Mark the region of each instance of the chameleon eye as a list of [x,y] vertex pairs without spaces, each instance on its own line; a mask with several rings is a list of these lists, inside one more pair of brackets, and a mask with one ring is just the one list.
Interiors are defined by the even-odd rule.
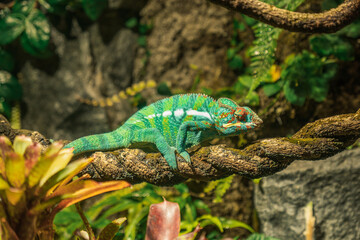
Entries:
[[236,116],[237,120],[241,121],[245,121],[247,116],[247,114],[243,112],[241,113],[243,114],[236,114]]

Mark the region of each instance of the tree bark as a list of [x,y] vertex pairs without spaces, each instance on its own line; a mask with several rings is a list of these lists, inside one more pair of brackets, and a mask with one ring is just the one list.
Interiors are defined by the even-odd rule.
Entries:
[[337,7],[323,13],[307,13],[293,12],[275,7],[275,6],[256,0],[207,0],[213,3],[238,12],[242,13],[272,26],[296,32],[321,33],[330,33],[335,32],[354,21],[356,18],[360,16],[360,0],[348,0],[341,4]]

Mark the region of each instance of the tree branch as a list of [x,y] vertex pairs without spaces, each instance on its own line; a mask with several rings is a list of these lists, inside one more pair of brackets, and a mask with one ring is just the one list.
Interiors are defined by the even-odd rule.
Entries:
[[321,33],[330,33],[335,32],[354,21],[358,17],[360,16],[360,0],[348,0],[341,4],[337,7],[323,13],[307,13],[293,12],[275,7],[275,6],[256,0],[207,0],[213,3],[244,14],[270,25],[291,31],[298,32]]
[[[92,178],[103,181],[108,180],[124,180],[134,183],[146,181],[158,185],[173,185],[184,181],[189,178],[208,181],[226,177],[233,174],[237,174],[251,178],[257,178],[271,175],[284,169],[295,160],[318,160],[326,158],[344,150],[348,146],[354,143],[360,136],[360,108],[356,113],[340,115],[322,119],[307,124],[290,138],[283,137],[260,140],[241,150],[227,147],[223,145],[218,145],[207,147],[203,147],[194,152],[191,158],[191,165],[178,156],[178,171],[172,171],[160,153],[146,153],[138,149],[121,149],[111,153],[97,152],[91,155],[96,159],[80,174],[89,174]],[[39,133],[26,130],[14,130],[9,127],[9,123],[0,117],[0,134],[5,135],[13,139],[15,135],[25,134],[32,136],[34,141],[40,142],[45,148],[49,142]]]
[[286,168],[291,163],[295,160],[318,160],[326,158],[344,150],[348,146],[354,143],[360,136],[360,109],[354,114],[350,114],[340,115],[318,120],[305,126],[290,138],[279,138],[265,139],[258,141],[242,150],[230,148],[222,145],[204,147],[196,151],[191,157],[191,165],[187,163],[180,157],[177,158],[178,162],[178,171],[171,171],[164,158],[158,153],[149,154],[137,149],[123,149],[110,153],[105,153],[99,152],[92,155],[95,159],[83,173],[89,173],[93,178],[104,180],[124,179],[130,182],[135,183],[146,181],[158,185],[173,185],[184,181],[188,178],[208,181],[226,177],[233,174],[237,174],[251,178],[257,178],[271,175]]

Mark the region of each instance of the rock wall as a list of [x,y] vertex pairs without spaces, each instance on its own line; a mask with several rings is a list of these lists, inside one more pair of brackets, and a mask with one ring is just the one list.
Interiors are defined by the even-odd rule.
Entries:
[[[159,82],[166,82],[170,83],[172,87],[179,88],[186,90],[190,88],[194,81],[197,71],[193,70],[190,65],[195,65],[203,74],[202,85],[216,87],[226,86],[235,79],[228,78],[226,62],[226,51],[231,37],[233,16],[232,12],[203,0],[150,0],[140,13],[143,22],[154,25],[154,27],[151,33],[147,38],[148,48],[150,52],[150,56],[143,79],[153,79]],[[143,66],[141,61],[144,57],[145,51],[139,51],[134,71],[134,76],[140,76],[139,72]]]
[[[229,41],[229,31],[231,33],[232,13],[225,9],[211,4],[203,0],[192,1],[162,0],[139,1],[135,4],[128,0],[112,0],[109,4],[110,8],[95,22],[90,22],[88,18],[76,15],[52,18],[51,41],[54,56],[46,59],[37,59],[27,56],[21,56],[23,63],[21,70],[21,80],[24,90],[24,99],[26,110],[23,119],[23,128],[36,130],[53,139],[73,139],[86,135],[108,131],[117,127],[133,113],[138,110],[130,106],[129,101],[124,101],[112,107],[102,108],[96,108],[80,103],[78,98],[90,98],[97,99],[110,96],[130,86],[134,83],[143,80],[166,81],[171,87],[178,87],[185,91],[192,86],[197,71],[190,68],[191,64],[195,65],[203,72],[202,85],[224,86],[233,79],[224,77],[222,65],[226,62],[226,47]],[[147,49],[150,53],[148,64],[144,66],[143,61],[145,52],[144,48],[139,48],[137,41],[139,36],[136,29],[129,29],[125,27],[126,20],[140,15],[141,21],[154,25],[147,38]],[[146,95],[149,104],[154,101],[154,93]]]
[[275,237],[284,240],[288,239],[297,240],[304,240],[305,222],[304,208],[311,200],[313,204],[314,215],[316,219],[315,226],[315,240],[347,240],[360,239],[360,149],[354,149],[345,151],[323,161],[296,161],[286,169],[279,173],[269,177],[263,178],[260,183],[255,189],[255,206],[258,212],[263,232],[267,235]]

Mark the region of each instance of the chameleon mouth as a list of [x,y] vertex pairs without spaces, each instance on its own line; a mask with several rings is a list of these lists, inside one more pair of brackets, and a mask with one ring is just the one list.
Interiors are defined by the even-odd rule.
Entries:
[[[239,122],[237,123],[230,123],[224,124],[221,126],[225,128],[234,127],[241,127],[239,126],[244,125],[244,123]],[[248,125],[246,122],[245,125]]]
[[256,128],[260,126],[263,122],[260,118],[255,118],[257,119],[252,119],[254,120],[250,123],[241,123],[243,122],[229,123],[224,124],[221,126],[225,128],[234,127],[240,127],[246,125],[244,126],[249,126],[253,128]]

